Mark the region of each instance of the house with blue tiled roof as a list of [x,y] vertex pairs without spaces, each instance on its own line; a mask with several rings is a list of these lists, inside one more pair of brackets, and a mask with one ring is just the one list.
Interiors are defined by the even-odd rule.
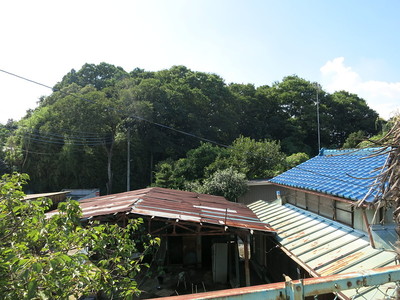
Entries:
[[[277,190],[275,199],[258,199],[248,205],[257,216],[275,229],[277,233],[277,242],[255,236],[253,240],[254,250],[252,254],[253,263],[261,273],[267,273],[272,280],[281,280],[283,273],[295,279],[326,276],[382,267],[396,265],[396,256],[393,250],[397,236],[394,230],[393,208],[377,208],[373,205],[376,194],[377,175],[381,172],[388,155],[380,152],[378,148],[363,149],[330,150],[322,149],[318,155],[299,165],[265,182],[265,188]],[[355,294],[354,289],[339,294],[340,299],[349,299]],[[366,298],[377,290],[366,288],[363,292]]]
[[[392,211],[385,211],[381,209],[377,212],[372,205],[377,192],[376,186],[377,176],[381,172],[388,155],[379,153],[379,148],[331,150],[322,149],[317,156],[269,180],[274,185],[282,188],[281,192],[286,202],[303,209],[350,226],[355,229],[368,232],[371,224],[393,224]],[[364,203],[360,205],[356,205],[360,202]]]

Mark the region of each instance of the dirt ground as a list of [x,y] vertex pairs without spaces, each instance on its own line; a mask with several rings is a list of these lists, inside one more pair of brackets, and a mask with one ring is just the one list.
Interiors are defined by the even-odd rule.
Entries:
[[224,284],[214,283],[211,270],[193,269],[187,269],[178,266],[176,267],[169,267],[169,268],[162,277],[162,283],[156,278],[149,278],[139,287],[143,292],[137,299],[145,299],[170,296],[205,292],[208,291],[218,290],[230,288],[230,284]]

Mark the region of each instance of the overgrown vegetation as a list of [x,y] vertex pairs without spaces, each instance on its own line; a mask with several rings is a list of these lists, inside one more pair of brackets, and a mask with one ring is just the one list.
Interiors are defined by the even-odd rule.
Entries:
[[135,234],[140,228],[141,220],[130,220],[125,227],[121,227],[116,224],[100,224],[96,222],[91,222],[83,226],[80,221],[81,212],[79,205],[76,201],[63,202],[58,205],[59,213],[54,215],[50,218],[46,217],[45,212],[51,205],[51,201],[47,199],[24,201],[22,189],[28,179],[28,175],[18,174],[3,176],[0,181],[0,294],[2,299],[66,299],[70,296],[78,297],[92,294],[109,299],[123,298],[130,299],[139,292],[135,279],[139,273],[146,265],[142,260],[147,251],[158,245],[159,240],[145,235],[135,239]]
[[227,148],[222,148],[206,143],[202,143],[198,148],[190,150],[185,157],[175,161],[171,160],[163,161],[157,166],[155,176],[155,186],[179,189],[189,190],[201,193],[206,193],[223,196],[232,201],[234,201],[246,191],[246,184],[248,179],[257,179],[270,178],[278,174],[299,163],[308,159],[308,155],[301,153],[293,155],[287,158],[280,148],[280,144],[274,141],[263,140],[259,141],[246,137],[241,136],[233,142],[231,146]]

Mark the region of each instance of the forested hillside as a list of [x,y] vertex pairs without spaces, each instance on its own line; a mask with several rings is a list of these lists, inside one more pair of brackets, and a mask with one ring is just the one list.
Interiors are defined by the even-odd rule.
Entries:
[[[3,147],[0,153],[0,172],[21,171],[31,176],[30,189],[35,192],[52,191],[64,188],[100,188],[104,194],[126,190],[128,138],[131,163],[131,189],[141,188],[149,185],[155,181],[154,172],[175,164],[179,159],[192,157],[187,151],[209,146],[216,156],[197,174],[203,174],[206,167],[209,172],[224,168],[246,159],[237,154],[243,145],[258,142],[276,146],[278,161],[272,168],[270,174],[244,168],[247,178],[258,178],[272,175],[280,170],[275,166],[283,162],[280,153],[285,156],[300,152],[315,156],[318,150],[317,137],[316,102],[318,93],[320,118],[321,146],[329,148],[341,148],[348,136],[355,133],[365,136],[371,136],[379,133],[383,124],[377,113],[368,107],[365,101],[356,95],[342,91],[330,94],[318,89],[318,85],[293,75],[273,84],[256,87],[252,84],[226,83],[223,78],[215,74],[193,71],[183,66],[174,66],[169,69],[153,72],[137,69],[130,72],[104,62],[98,65],[86,64],[78,71],[72,70],[55,86],[51,95],[40,99],[38,107],[19,121],[1,125],[0,136]],[[251,147],[244,150],[247,154],[252,151]],[[223,149],[228,145],[231,152]],[[164,172],[157,177],[162,180]],[[206,146],[200,142],[208,142]]]

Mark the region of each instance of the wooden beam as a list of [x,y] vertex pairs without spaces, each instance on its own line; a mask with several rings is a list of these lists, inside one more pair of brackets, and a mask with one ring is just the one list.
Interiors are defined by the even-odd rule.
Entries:
[[235,288],[239,287],[240,285],[240,273],[239,258],[238,241],[236,236],[235,245],[235,275],[236,283]]
[[375,245],[371,230],[366,213],[365,209],[363,208],[362,210],[362,214],[365,225],[366,226],[369,238],[371,247],[375,249]]
[[[204,236],[227,236],[231,235],[231,233],[215,232],[201,232],[199,233],[166,233],[154,234],[154,236],[162,237],[165,236]],[[152,234],[151,232],[150,234]]]
[[249,248],[248,250],[249,244],[249,236],[248,234],[244,236],[244,247],[245,265],[245,280],[246,286],[250,286],[250,276],[249,259]]
[[197,267],[200,268],[201,268],[202,264],[202,240],[201,236],[196,236],[196,249],[197,263]]

